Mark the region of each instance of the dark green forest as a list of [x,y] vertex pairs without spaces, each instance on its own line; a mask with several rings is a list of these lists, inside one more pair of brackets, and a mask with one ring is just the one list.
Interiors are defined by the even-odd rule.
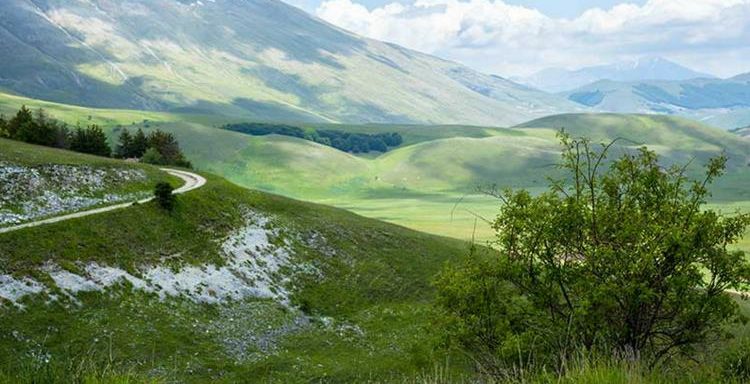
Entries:
[[403,142],[402,136],[398,133],[393,132],[374,134],[351,133],[333,130],[305,130],[299,127],[280,124],[250,123],[240,123],[238,124],[229,124],[222,127],[223,129],[255,136],[262,136],[274,134],[300,138],[335,148],[342,151],[352,153],[385,152],[392,148],[400,146]]

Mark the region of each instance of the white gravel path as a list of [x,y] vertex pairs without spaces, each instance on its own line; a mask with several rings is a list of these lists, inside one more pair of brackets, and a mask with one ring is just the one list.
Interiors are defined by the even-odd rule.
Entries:
[[[39,226],[63,221],[76,218],[84,217],[125,208],[132,206],[133,202],[119,204],[75,213],[51,218],[27,223],[12,227],[0,228],[0,234],[11,232],[27,228]],[[190,172],[166,168],[161,168],[161,170],[184,180],[185,184],[172,192],[175,194],[181,194],[203,187],[207,182],[205,178],[197,174]],[[153,200],[153,196],[149,198],[138,201],[139,205]]]

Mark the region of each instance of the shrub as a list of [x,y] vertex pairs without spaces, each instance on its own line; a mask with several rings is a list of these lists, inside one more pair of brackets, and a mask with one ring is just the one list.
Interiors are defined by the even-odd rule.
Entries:
[[[726,158],[720,157],[709,161],[703,180],[691,181],[685,175],[685,167],[661,167],[656,154],[644,148],[606,164],[607,145],[601,152],[594,151],[588,140],[571,138],[561,134],[564,147],[562,168],[568,172],[568,179],[553,182],[548,192],[535,196],[526,191],[507,191],[499,196],[504,206],[493,224],[497,234],[495,246],[500,252],[491,265],[479,264],[458,274],[446,272],[452,284],[439,284],[439,305],[446,313],[464,325],[462,338],[476,341],[461,344],[473,354],[491,354],[502,364],[509,362],[498,348],[511,339],[534,343],[520,348],[536,350],[535,359],[558,364],[575,350],[595,350],[643,359],[651,366],[678,354],[691,352],[692,347],[720,335],[723,324],[739,321],[738,306],[726,291],[730,289],[743,289],[750,280],[750,265],[742,253],[728,248],[739,240],[750,223],[750,215],[722,216],[703,207],[708,194],[708,186],[725,170]],[[524,315],[500,328],[500,334],[487,332],[516,312]],[[483,295],[481,300],[470,296]]]
[[141,159],[142,162],[150,164],[161,165],[165,164],[165,161],[163,157],[155,148],[151,147],[146,150]]
[[164,209],[170,211],[173,209],[176,201],[176,195],[173,194],[173,188],[169,183],[165,182],[160,182],[156,184],[154,191],[155,199],[159,206]]

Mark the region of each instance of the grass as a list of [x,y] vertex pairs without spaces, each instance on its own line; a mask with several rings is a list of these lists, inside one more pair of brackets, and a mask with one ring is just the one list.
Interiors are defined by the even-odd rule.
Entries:
[[[355,156],[324,146],[298,139],[278,136],[254,137],[216,129],[223,124],[240,120],[215,116],[145,113],[129,111],[82,109],[61,105],[51,105],[50,113],[73,123],[78,116],[90,115],[105,122],[113,141],[118,133],[118,126],[168,130],[176,134],[189,157],[198,168],[220,175],[240,185],[296,198],[345,208],[359,214],[388,221],[422,231],[463,239],[490,240],[492,233],[482,219],[492,219],[498,212],[498,202],[477,192],[478,187],[491,185],[538,190],[546,185],[547,177],[556,175],[555,165],[559,160],[559,148],[555,133],[561,127],[576,135],[590,136],[596,143],[623,137],[622,143],[631,148],[643,144],[657,151],[667,163],[694,163],[692,176],[698,176],[699,166],[709,158],[725,151],[732,159],[730,172],[715,185],[713,202],[727,207],[750,200],[750,170],[747,166],[750,144],[729,133],[680,118],[644,115],[590,114],[561,115],[540,119],[512,128],[464,126],[307,124],[303,126],[364,133],[399,132],[405,139],[404,145],[387,153]],[[17,107],[22,100],[0,98],[0,106]]]
[[[135,200],[151,194],[155,185],[159,182],[166,181],[176,185],[183,183],[180,179],[165,173],[154,166],[134,163],[126,163],[113,159],[75,153],[3,139],[0,139],[0,163],[6,163],[13,166],[36,167],[42,167],[40,176],[47,184],[47,191],[30,189],[21,196],[4,196],[10,199],[8,203],[1,204],[0,208],[15,211],[26,201],[13,201],[13,199],[23,199],[31,197],[27,194],[40,195],[44,192],[58,192],[57,188],[62,187],[54,174],[47,174],[43,171],[43,166],[51,164],[74,166],[82,166],[106,172],[103,180],[105,184],[102,189],[88,190],[84,188],[78,191],[89,198],[102,198],[108,195],[127,196]],[[144,178],[125,181],[112,177],[112,172],[121,170],[137,170],[143,173]],[[101,203],[81,208],[80,210],[86,210],[109,204]],[[64,213],[71,213],[75,210],[53,214],[55,216]],[[44,219],[44,215],[34,219]],[[74,185],[68,187],[80,187]]]
[[[265,300],[249,300],[222,307],[198,304],[179,299],[162,300],[123,286],[109,292],[82,294],[77,305],[65,300],[48,303],[42,298],[25,302],[26,310],[7,308],[0,311],[0,382],[210,382],[225,383],[256,381],[275,383],[314,382],[456,382],[473,380],[463,359],[435,348],[431,279],[443,265],[467,253],[466,242],[431,235],[356,215],[344,210],[246,189],[217,176],[208,175],[207,186],[179,197],[176,211],[166,214],[153,203],[0,236],[0,271],[18,276],[39,275],[38,268],[49,260],[71,270],[92,261],[133,271],[141,266],[162,263],[172,265],[222,263],[217,244],[242,223],[241,206],[272,216],[275,222],[304,238],[316,232],[326,239],[333,256],[294,242],[298,257],[319,267],[323,277],[297,280],[293,300],[310,320],[300,329],[293,324],[303,313]],[[263,139],[223,133],[201,123],[153,123],[159,127],[176,131],[192,158],[202,169],[216,170],[244,183],[336,205],[371,216],[461,238],[487,239],[492,235],[477,215],[490,220],[499,207],[496,199],[463,193],[451,179],[469,183],[474,175],[505,176],[507,185],[536,188],[543,180],[544,160],[533,150],[536,145],[549,149],[551,160],[555,130],[548,128],[524,128],[481,137],[428,139],[375,158],[356,157],[303,141],[277,137]],[[563,378],[542,375],[527,382],[593,383],[598,382],[645,383],[671,383],[675,376],[645,372],[615,361],[582,360]],[[119,165],[114,161],[43,148],[5,143],[1,156],[23,157],[30,164],[48,163]],[[230,347],[262,333],[269,329],[271,347],[263,348],[251,343],[239,360]],[[750,209],[741,194],[738,200],[720,200],[711,206],[729,211]],[[746,181],[741,172],[728,181],[738,188]],[[750,334],[746,325],[730,330],[739,337]],[[693,367],[697,378],[716,377]],[[395,181],[420,177],[414,184]],[[460,147],[482,148],[475,154]],[[750,307],[742,301],[743,310],[750,314]],[[455,164],[475,164],[474,168]]]
[[[121,210],[0,235],[0,271],[18,276],[33,276],[44,279],[38,268],[51,261],[73,271],[83,263],[96,262],[132,271],[144,265],[163,264],[172,265],[222,263],[217,244],[242,223],[242,206],[272,217],[275,223],[304,238],[318,233],[335,254],[324,254],[289,237],[300,260],[313,262],[322,272],[322,277],[297,280],[293,299],[310,318],[310,324],[297,330],[285,331],[303,313],[269,301],[249,300],[225,306],[197,304],[180,299],[165,300],[121,286],[106,293],[85,293],[78,295],[78,305],[64,299],[48,302],[42,297],[25,301],[25,311],[7,307],[0,311],[0,380],[24,382],[29,377],[44,379],[48,373],[54,377],[49,382],[83,381],[87,374],[100,382],[139,382],[150,378],[159,382],[227,382],[257,381],[274,382],[351,382],[370,378],[413,376],[444,355],[434,351],[430,328],[432,287],[430,281],[443,264],[467,252],[468,244],[455,240],[421,233],[333,208],[245,189],[209,174],[207,186],[179,197],[175,212],[165,214],[154,202]],[[249,346],[248,357],[238,359],[229,347],[263,330],[274,334],[271,349]],[[70,361],[90,366],[83,374],[66,365]]]

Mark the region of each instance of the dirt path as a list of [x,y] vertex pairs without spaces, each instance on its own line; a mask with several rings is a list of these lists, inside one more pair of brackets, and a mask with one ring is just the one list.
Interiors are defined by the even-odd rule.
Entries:
[[[120,204],[84,211],[37,221],[27,223],[16,226],[4,228],[0,228],[0,234],[11,232],[27,228],[39,226],[47,224],[55,223],[75,218],[83,217],[126,208],[132,206],[134,202],[129,202]],[[162,168],[161,170],[179,178],[185,181],[186,183],[172,193],[176,194],[181,194],[203,187],[207,182],[205,178],[195,173],[172,169]],[[143,204],[152,201],[153,197],[137,201],[138,204]]]

